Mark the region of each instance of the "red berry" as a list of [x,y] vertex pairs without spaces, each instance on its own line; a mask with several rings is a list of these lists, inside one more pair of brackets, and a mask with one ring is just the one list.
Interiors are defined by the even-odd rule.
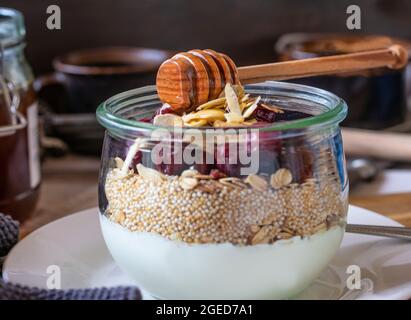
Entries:
[[298,183],[303,183],[307,179],[313,177],[313,154],[309,146],[305,143],[303,138],[294,138],[293,141],[288,141],[284,143],[284,145],[281,156],[281,166],[290,170],[293,174],[294,181]]
[[169,147],[167,144],[163,145],[159,152],[158,157],[160,159],[156,159],[156,153],[152,154],[153,158],[154,156],[153,162],[156,163],[155,166],[156,169],[164,174],[169,175],[178,175],[188,167],[183,164],[181,152],[180,148],[175,147],[174,143],[172,141]]
[[152,123],[152,120],[154,119],[150,118],[143,118],[139,120],[140,122],[151,123]]
[[216,146],[215,157],[216,168],[222,172],[229,176],[241,176],[241,168],[246,168],[250,166],[250,163],[241,163],[239,155],[240,155],[240,152],[244,152],[244,146],[246,147],[247,159],[250,159],[254,153],[258,150],[258,133],[252,132],[247,132],[247,134],[241,136],[242,141],[238,142],[229,142],[222,144]]
[[227,177],[227,175],[217,169],[212,169],[210,172],[210,176],[215,180],[216,180]]
[[167,104],[163,104],[162,107],[158,108],[156,111],[155,115],[159,115],[163,114],[174,113],[173,110],[170,105]]
[[264,122],[271,123],[275,122],[277,113],[260,106],[259,106],[254,110],[253,114],[254,118],[259,122]]

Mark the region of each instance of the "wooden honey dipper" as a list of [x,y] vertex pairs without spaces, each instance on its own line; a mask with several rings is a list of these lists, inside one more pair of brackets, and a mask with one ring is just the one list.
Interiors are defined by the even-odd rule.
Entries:
[[160,100],[169,104],[175,113],[180,114],[206,102],[217,98],[223,89],[226,83],[235,84],[245,84],[262,82],[268,80],[283,80],[322,75],[353,72],[376,68],[387,67],[391,69],[398,69],[404,67],[408,61],[408,51],[400,45],[392,45],[385,48],[354,53],[299,60],[248,66],[237,68],[233,61],[227,55],[210,50],[195,50],[179,53],[164,62],[158,70],[156,84]]

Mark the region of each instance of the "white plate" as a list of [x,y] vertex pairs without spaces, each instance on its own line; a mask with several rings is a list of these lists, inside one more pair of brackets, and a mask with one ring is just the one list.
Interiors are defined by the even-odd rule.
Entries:
[[[47,271],[48,267],[54,265],[59,267],[61,272],[61,288],[79,288],[134,284],[115,264],[104,243],[99,224],[98,216],[99,212],[97,208],[93,208],[63,218],[46,225],[32,233],[16,245],[6,259],[3,269],[4,280],[31,286],[47,287],[47,280],[51,276]],[[297,298],[322,299],[407,299],[411,297],[411,242],[362,235],[346,234],[341,247],[333,261],[316,281]],[[397,222],[375,213],[354,206],[350,206],[348,218],[349,223],[400,226]],[[348,276],[347,269],[350,265],[359,265],[361,272],[361,279],[362,288],[358,290],[348,290],[346,285]],[[145,298],[150,298],[147,294],[143,294]]]

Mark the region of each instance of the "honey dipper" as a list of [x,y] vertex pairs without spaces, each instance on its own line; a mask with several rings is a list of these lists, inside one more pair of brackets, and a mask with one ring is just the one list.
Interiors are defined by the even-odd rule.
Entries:
[[180,114],[206,102],[217,98],[223,89],[226,83],[235,84],[245,84],[262,82],[268,80],[283,80],[322,75],[353,72],[376,68],[387,67],[391,69],[398,69],[404,67],[408,60],[408,51],[400,45],[392,45],[386,48],[353,53],[299,60],[248,66],[237,68],[233,61],[226,55],[209,49],[203,50],[195,50],[179,53],[164,62],[158,70],[156,84],[160,100],[169,104],[175,113]]

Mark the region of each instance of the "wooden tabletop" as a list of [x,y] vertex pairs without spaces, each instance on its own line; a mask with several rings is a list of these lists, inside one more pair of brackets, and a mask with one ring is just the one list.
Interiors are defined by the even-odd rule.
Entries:
[[[82,210],[97,206],[97,188],[100,159],[93,157],[89,157],[69,155],[62,158],[47,158],[43,166],[43,176],[40,199],[36,210],[30,220],[23,225],[22,230],[23,236],[43,225],[69,214]],[[350,197],[350,203],[369,209],[387,216],[407,226],[411,226],[411,193],[379,196],[372,195],[365,197]]]

